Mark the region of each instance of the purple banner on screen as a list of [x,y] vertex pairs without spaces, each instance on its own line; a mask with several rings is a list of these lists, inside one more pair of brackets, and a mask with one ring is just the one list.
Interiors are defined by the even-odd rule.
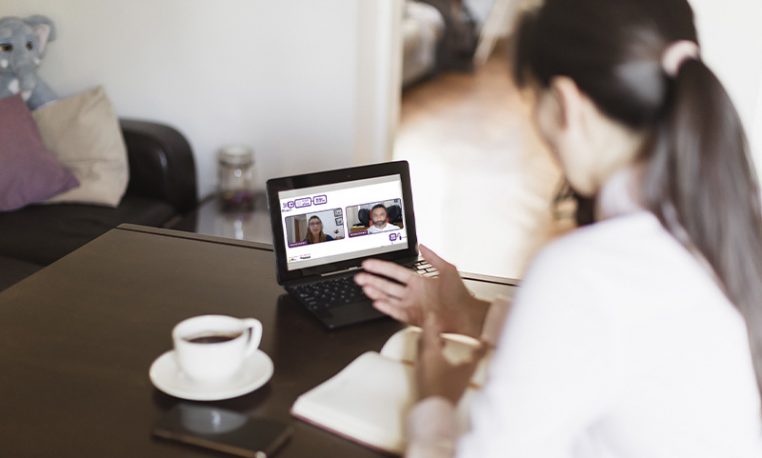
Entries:
[[309,243],[306,241],[298,241],[300,242],[290,243],[288,244],[289,248],[292,248],[306,245]]
[[350,238],[352,237],[363,236],[368,234],[368,232],[367,230],[363,230],[363,231],[350,232],[349,236]]

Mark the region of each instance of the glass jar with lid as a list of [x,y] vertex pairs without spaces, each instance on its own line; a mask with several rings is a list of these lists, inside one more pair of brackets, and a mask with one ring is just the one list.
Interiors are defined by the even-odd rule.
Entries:
[[246,145],[233,145],[222,148],[218,154],[218,188],[221,205],[224,211],[247,211],[253,209],[255,196],[254,159],[253,151]]

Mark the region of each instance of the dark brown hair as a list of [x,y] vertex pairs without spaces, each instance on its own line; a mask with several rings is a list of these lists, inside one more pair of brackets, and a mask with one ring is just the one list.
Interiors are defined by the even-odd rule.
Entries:
[[662,55],[669,45],[680,40],[698,41],[692,9],[686,0],[546,0],[542,6],[526,12],[519,23],[514,58],[516,81],[522,86],[532,79],[547,89],[555,76],[567,76],[611,118],[633,128],[651,133],[640,158],[644,171],[641,203],[656,216],[672,235],[689,249],[699,251],[712,267],[725,293],[745,318],[758,385],[762,394],[762,222],[758,186],[741,121],[727,93],[713,72],[699,59],[689,59],[680,67],[676,76],[666,75],[661,63]]

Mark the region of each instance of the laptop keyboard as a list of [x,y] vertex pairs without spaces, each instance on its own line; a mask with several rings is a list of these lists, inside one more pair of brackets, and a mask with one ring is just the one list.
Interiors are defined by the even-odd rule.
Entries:
[[[289,290],[301,299],[301,301],[311,309],[315,310],[319,308],[329,308],[357,302],[370,300],[362,291],[360,287],[354,282],[354,275],[346,275],[340,277],[325,279],[315,282],[289,286]],[[435,277],[439,274],[430,264],[425,261],[421,260],[411,266],[419,274],[428,277]]]
[[417,273],[426,277],[438,277],[438,272],[431,264],[424,260],[418,260],[412,267]]
[[358,285],[354,281],[354,275],[321,280],[317,282],[291,286],[292,291],[300,298],[305,305],[312,309],[327,307],[333,307],[362,301],[369,300]]

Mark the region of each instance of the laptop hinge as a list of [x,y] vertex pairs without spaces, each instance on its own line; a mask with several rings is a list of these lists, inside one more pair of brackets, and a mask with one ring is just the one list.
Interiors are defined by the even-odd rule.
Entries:
[[359,266],[353,266],[343,270],[335,271],[324,273],[321,274],[321,277],[327,277],[344,274],[353,271],[359,270],[362,268]]

